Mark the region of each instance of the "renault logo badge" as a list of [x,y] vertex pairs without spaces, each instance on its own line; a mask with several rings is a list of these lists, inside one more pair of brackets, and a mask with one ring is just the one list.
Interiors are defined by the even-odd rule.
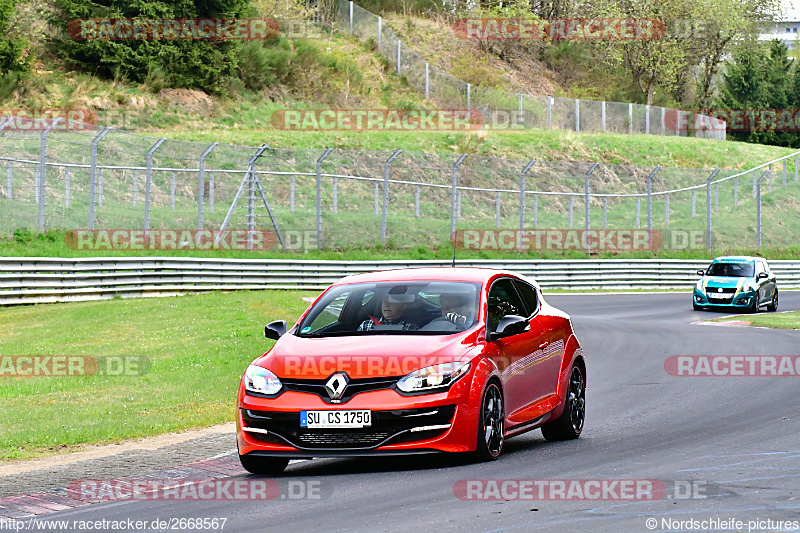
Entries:
[[331,400],[337,400],[341,399],[348,384],[349,380],[346,373],[342,372],[337,372],[330,377],[325,386]]

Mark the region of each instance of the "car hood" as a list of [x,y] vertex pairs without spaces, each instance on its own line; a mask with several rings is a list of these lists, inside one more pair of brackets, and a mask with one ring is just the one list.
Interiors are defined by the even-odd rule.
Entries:
[[453,362],[464,359],[475,344],[477,333],[473,331],[449,335],[370,335],[322,338],[304,338],[289,334],[282,336],[271,350],[253,363],[269,369],[280,378],[291,379],[324,379],[337,371],[345,371],[351,379],[386,377],[401,377],[415,370],[437,364]]
[[739,288],[747,282],[752,280],[752,278],[744,277],[732,277],[714,276],[704,277],[703,284],[705,288]]

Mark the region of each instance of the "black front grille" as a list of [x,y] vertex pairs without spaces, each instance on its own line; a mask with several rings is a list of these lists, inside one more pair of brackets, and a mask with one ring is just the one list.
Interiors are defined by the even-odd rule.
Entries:
[[293,380],[280,378],[285,390],[290,391],[303,392],[315,394],[322,398],[325,402],[334,404],[345,403],[357,394],[361,393],[387,389],[391,389],[400,378],[394,377],[392,378],[379,378],[351,379],[348,384],[340,401],[332,402],[327,390],[325,386],[329,379],[317,380]]
[[736,287],[722,287],[722,291],[720,293],[719,288],[720,287],[710,287],[710,286],[706,288],[707,293],[718,293],[723,294],[728,293],[732,294],[736,292]]
[[433,438],[444,433],[447,428],[411,432],[413,428],[451,424],[456,410],[455,404],[428,408],[379,411],[372,411],[372,426],[360,429],[333,429],[315,430],[300,427],[300,412],[289,412],[242,410],[242,417],[245,428],[256,428],[269,431],[269,435],[250,432],[251,436],[273,443],[277,439],[301,449],[368,449],[387,444],[416,441]]

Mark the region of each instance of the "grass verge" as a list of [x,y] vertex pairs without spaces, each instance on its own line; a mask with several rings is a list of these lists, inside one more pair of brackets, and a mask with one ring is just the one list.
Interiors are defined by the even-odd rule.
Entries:
[[738,320],[743,320],[749,322],[751,326],[766,327],[780,329],[800,329],[800,311],[792,311],[790,312],[748,315],[739,315],[732,317],[727,317],[710,320],[714,322],[726,322]]

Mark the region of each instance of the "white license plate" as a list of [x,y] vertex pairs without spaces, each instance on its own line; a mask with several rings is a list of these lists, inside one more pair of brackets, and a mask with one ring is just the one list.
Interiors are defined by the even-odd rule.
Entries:
[[721,299],[730,298],[731,295],[727,293],[708,293],[708,297],[712,299]]
[[371,426],[371,410],[321,410],[319,411],[300,411],[300,427],[313,429],[318,428],[361,428]]

